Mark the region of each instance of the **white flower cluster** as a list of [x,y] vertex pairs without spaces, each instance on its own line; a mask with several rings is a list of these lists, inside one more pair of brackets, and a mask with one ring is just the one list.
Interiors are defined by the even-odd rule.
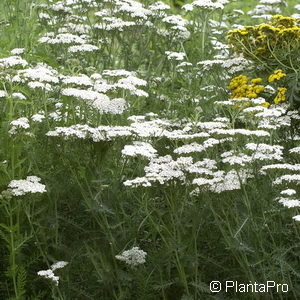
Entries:
[[24,53],[25,51],[25,49],[23,48],[15,48],[11,50],[10,53],[14,55],[20,55]]
[[236,165],[239,166],[246,166],[246,164],[251,163],[252,159],[251,156],[246,155],[242,153],[236,153],[236,155],[232,149],[231,151],[225,152],[221,154],[222,160],[223,163],[227,163],[232,166]]
[[62,84],[73,84],[81,86],[93,86],[93,80],[88,76],[84,74],[80,74],[76,76],[64,76],[62,75],[60,76]]
[[34,82],[47,83],[51,84],[55,84],[59,83],[59,79],[57,71],[51,67],[45,64],[40,63],[36,66],[32,68],[23,69],[18,71],[16,76],[12,79],[12,81],[17,82],[24,82],[24,80],[30,80]]
[[67,45],[86,44],[87,42],[84,36],[80,36],[69,33],[62,33],[56,34],[53,32],[49,32],[39,39],[39,42],[42,44],[63,45]]
[[157,31],[158,34],[163,37],[172,37],[179,40],[184,40],[189,38],[190,34],[190,33],[186,27],[186,26],[188,22],[184,18],[179,15],[168,15],[162,18],[161,22],[165,23],[168,30],[166,30],[158,28]]
[[270,136],[270,133],[266,131],[260,130],[239,129],[238,128],[236,129],[214,129],[210,131],[213,134],[219,135],[234,136],[238,135],[247,136],[252,136],[263,137]]
[[280,203],[285,207],[289,208],[300,207],[300,200],[296,199],[281,197],[277,198],[276,200]]
[[[169,130],[165,127],[172,126],[172,122],[158,119],[148,121],[144,121],[144,116],[133,116],[128,118],[129,120],[134,122],[129,126],[101,126],[94,128],[86,124],[84,125],[79,124],[68,127],[57,127],[46,134],[48,136],[60,136],[66,139],[71,137],[74,138],[87,139],[91,138],[93,141],[108,140],[112,138],[124,136],[129,136],[134,134],[142,138],[157,137],[165,137],[171,139],[190,139],[204,137],[209,137],[209,134],[204,132],[187,134],[186,133],[189,128],[181,130]],[[56,113],[50,116],[60,121],[63,118],[59,110]],[[207,140],[206,145],[207,146],[214,141],[211,140]],[[56,105],[61,105],[61,103],[57,103]]]
[[0,98],[4,98],[8,96],[7,92],[2,90],[0,90]]
[[[64,0],[62,1],[58,1],[55,3],[51,3],[50,5],[44,4],[36,4],[35,6],[40,8],[44,8],[45,10],[54,12],[58,13],[62,13],[67,14],[72,12],[72,9],[68,7],[70,0]],[[72,1],[72,3],[76,4],[76,1]]]
[[[300,208],[300,199],[295,198],[296,194],[297,194],[297,190],[296,186],[300,186],[300,164],[284,163],[280,163],[278,164],[264,165],[260,170],[259,174],[271,176],[276,176],[272,183],[275,187],[282,186],[285,188],[280,192],[280,196],[274,199],[276,200],[285,207],[290,209],[293,208]],[[297,149],[299,147],[289,149],[289,153],[298,153]],[[297,215],[292,218],[296,221],[300,221],[300,215]],[[296,151],[293,150],[296,149]]]
[[121,255],[117,255],[115,256],[117,260],[123,261],[127,264],[134,267],[145,263],[146,261],[145,259],[147,254],[146,252],[142,250],[138,247],[133,247],[133,248],[129,250],[123,251]]
[[[284,189],[286,190],[282,190],[280,193],[281,196],[275,199],[285,207],[289,208],[299,208],[300,206],[300,199],[292,198],[294,197],[291,197],[296,195],[296,190],[292,189]],[[300,215],[297,215],[293,217],[294,220],[299,221],[300,221]]]
[[[44,63],[38,63],[35,67],[30,66],[29,68],[18,70],[13,73],[14,75],[7,79],[13,83],[13,84],[17,83],[21,84],[26,82],[29,88],[35,89],[40,88],[47,91],[52,91],[59,82],[59,75],[57,71]],[[19,99],[24,100],[24,95],[20,97],[20,93],[14,93]]]
[[161,1],[158,1],[154,3],[148,7],[152,12],[161,11],[169,10],[170,8],[170,6]]
[[193,64],[189,62],[184,61],[180,63],[176,66],[176,71],[182,73],[186,72],[186,70],[188,67],[192,67],[193,65]]
[[239,56],[227,59],[223,61],[222,66],[224,68],[228,71],[229,74],[233,74],[250,69],[252,66],[251,62],[243,57],[243,55],[241,55]]
[[123,156],[126,156],[135,157],[139,155],[143,156],[149,159],[152,158],[156,156],[157,150],[153,148],[151,144],[145,142],[141,142],[137,141],[132,143],[134,144],[132,145],[126,145],[122,151],[121,151]]
[[20,118],[10,122],[11,125],[17,127],[25,129],[29,128],[31,126],[27,123],[29,123],[29,121],[26,117],[22,117]]
[[68,52],[71,53],[77,53],[81,52],[79,53],[86,52],[91,52],[99,50],[99,47],[96,46],[91,44],[86,44],[86,43],[84,44],[71,46],[68,48]]
[[28,62],[19,56],[11,56],[4,58],[0,59],[0,67],[3,68],[21,67],[24,67],[28,65]]
[[179,52],[165,51],[166,56],[167,54],[167,59],[170,60],[174,60],[179,61],[184,60],[184,59],[186,55],[184,52]]
[[228,3],[230,1],[224,0],[219,0],[213,1],[215,0],[196,0],[190,4],[183,5],[183,7],[182,8],[187,11],[191,11],[195,9],[193,8],[198,8],[211,10],[220,9],[224,9],[224,5]]
[[[28,118],[24,117],[20,117],[22,118],[19,118],[10,122],[10,125],[12,125],[11,129],[9,130],[9,134],[12,135],[16,135],[20,130],[23,131],[30,128],[29,122]],[[27,132],[24,134],[29,135],[31,134]]]
[[54,282],[56,286],[58,285],[59,281],[59,276],[56,276],[54,273],[55,270],[63,268],[68,264],[68,262],[62,261],[58,261],[50,266],[50,269],[38,271],[37,274],[38,275],[45,278],[50,279]]
[[258,124],[258,128],[269,129],[278,129],[282,127],[289,127],[291,124],[291,116],[286,114],[277,115],[277,117],[276,118],[276,113],[272,115],[272,111],[278,112],[278,109],[271,107],[270,107],[268,113],[265,108],[265,110],[261,112],[256,114],[255,116],[260,118],[260,120]]
[[273,14],[281,14],[281,10],[279,6],[279,5],[284,3],[284,0],[261,0],[258,2],[260,3],[256,5],[254,9],[249,11],[248,14],[253,16],[251,17],[254,18],[262,18],[269,19],[271,18]]
[[[68,104],[64,105],[63,103],[59,102],[58,102],[54,104],[55,110],[50,113],[49,113],[48,117],[53,120],[58,122],[62,121],[67,122],[67,121],[69,117],[69,110],[70,106]],[[81,116],[80,114],[80,106],[77,105],[72,109],[75,116],[79,118],[84,116],[83,115]],[[40,111],[40,112],[43,116],[45,113],[44,111]]]
[[130,127],[122,126],[101,126],[94,128],[87,125],[83,125],[77,124],[78,125],[73,125],[69,127],[56,127],[55,130],[46,132],[46,136],[53,137],[62,137],[67,140],[71,138],[86,139],[90,139],[95,142],[104,141],[109,141],[119,137],[124,137],[131,136],[132,132]]
[[279,177],[276,178],[273,182],[274,185],[279,185],[285,183],[293,183],[297,185],[300,185],[300,174],[291,174],[293,175],[287,174],[289,175],[283,175]]
[[127,180],[123,182],[124,186],[133,187],[133,188],[138,187],[148,187],[152,186],[150,181],[145,177],[138,177],[131,180]]
[[260,0],[259,3],[262,4],[281,4],[284,2],[281,0]]
[[63,95],[76,98],[84,101],[86,104],[102,113],[121,114],[125,110],[126,106],[126,101],[122,98],[118,98],[111,100],[110,100],[108,96],[102,93],[99,93],[95,91],[90,90],[86,90],[74,88],[66,88],[61,91],[62,95]]
[[204,60],[197,63],[198,67],[199,65],[203,71],[209,71],[213,68],[217,66],[220,67],[223,65],[224,61],[220,59],[215,59],[213,60]]
[[[214,58],[215,59],[224,59],[228,58],[230,54],[229,52],[230,46],[221,42],[216,38],[212,36],[210,41],[212,46],[214,50],[215,50],[220,54],[215,55]],[[213,29],[215,30],[212,30],[215,35],[222,35],[223,33],[223,31],[217,30]]]
[[[264,98],[260,97],[256,97],[258,98],[246,98],[230,99],[223,101],[216,101],[215,103],[218,105],[228,107],[236,107],[237,104],[247,103],[248,104],[255,105],[253,106],[247,107],[243,109],[242,110],[238,117],[240,120],[244,120],[249,119],[250,115],[253,123],[253,116],[257,117],[258,122],[257,123],[257,127],[260,128],[264,128],[268,129],[271,127],[265,124],[269,124],[270,120],[266,119],[266,120],[260,118],[260,115],[264,113],[267,109],[261,105],[267,102]],[[266,122],[262,126],[262,121]],[[273,128],[272,125],[271,128]]]
[[[252,99],[247,98],[239,99],[232,99],[228,101],[218,101],[217,104],[222,105],[229,106],[233,106],[240,102],[249,102],[255,106],[248,107],[244,109],[241,113],[238,118],[242,120],[246,120],[246,119],[259,129],[274,130],[284,127],[290,127],[293,119],[297,121],[300,117],[299,113],[297,111],[293,110],[288,111],[288,106],[284,104],[278,105],[272,105],[268,108],[260,106],[266,102],[264,98],[259,97]],[[271,89],[271,87],[268,87],[268,94],[273,95],[277,92]],[[251,119],[249,117],[251,113]]]
[[292,218],[296,221],[300,221],[300,215],[297,215]]
[[[194,163],[192,157],[180,157],[174,160],[171,155],[159,156],[151,159],[148,165],[144,167],[145,172],[145,176],[127,180],[123,184],[129,187],[151,187],[155,181],[161,184],[165,184],[171,181],[178,180],[181,184],[186,185],[190,184],[188,173],[198,176],[191,181],[199,187],[191,193],[195,195],[203,189],[218,193],[231,190],[237,190],[241,188],[241,183],[245,183],[249,179],[253,177],[253,173],[245,168],[250,162],[256,160],[261,163],[270,160],[282,160],[282,147],[279,145],[271,145],[260,143],[247,143],[243,146],[245,153],[237,151],[228,151],[221,154],[220,159],[221,163],[227,163],[231,166],[239,166],[239,173],[235,169],[226,171],[222,170],[218,170],[216,161],[212,160],[196,161]],[[192,142],[174,149],[173,153],[177,154],[202,153],[208,154],[208,149],[224,143],[250,136],[253,138],[264,138],[270,136],[269,132],[261,130],[235,129],[229,129],[228,118],[217,118],[213,121],[207,122],[187,123],[183,124],[157,119],[146,121],[144,117],[140,116],[134,116],[129,119],[135,122],[130,126],[138,136],[149,137],[165,137],[171,140],[175,139],[182,141],[189,139],[207,138],[200,142]],[[209,137],[216,134],[217,138]],[[178,129],[181,125],[183,129]]]
[[175,179],[184,180],[185,176],[183,171],[187,165],[192,165],[192,157],[180,157],[175,162],[170,155],[166,156],[154,158],[150,160],[149,165],[145,167],[146,176],[149,181],[158,181],[161,185],[168,181]]
[[143,5],[139,2],[131,0],[127,0],[125,1],[120,0],[116,2],[116,5],[119,12],[125,13],[129,15],[130,17],[135,18],[147,19],[149,14],[150,15],[151,15],[151,11],[147,9],[145,9]]
[[50,84],[46,83],[42,83],[37,81],[32,81],[34,82],[29,82],[28,85],[31,89],[40,89],[45,91],[49,91],[48,92],[53,90],[52,86]]
[[160,184],[164,184],[169,181],[176,179],[183,181],[185,180],[185,175],[183,171],[186,166],[192,164],[192,158],[181,157],[175,162],[169,154],[165,156],[152,158],[149,163],[144,169],[146,173],[145,177],[139,177],[132,180],[128,180],[123,183],[125,186],[136,187],[140,184],[142,186],[150,186],[152,182],[158,181]]
[[202,145],[195,142],[191,143],[192,144],[187,144],[179,147],[174,150],[174,153],[179,154],[185,154],[198,152],[197,153],[203,152],[210,148],[214,147],[216,145],[229,141],[229,142],[232,141],[232,138],[218,139],[212,138],[208,138],[208,139],[204,141]]
[[269,14],[280,14],[281,12],[280,8],[271,6],[269,5],[257,5],[254,9],[248,12],[250,15],[261,16],[265,16]]
[[[148,97],[148,93],[141,89],[140,86],[146,86],[147,82],[137,77],[135,73],[124,70],[104,70],[102,74],[94,73],[90,77],[82,74],[75,76],[60,76],[63,85],[71,85],[72,87],[66,87],[61,90],[62,95],[76,98],[85,102],[89,106],[101,113],[122,114],[128,105],[124,98],[115,98],[111,100],[105,93],[110,92],[122,91],[129,92],[129,94],[141,97]],[[108,80],[102,77],[108,77]],[[82,90],[82,86],[86,88]],[[74,85],[81,88],[74,87]]]
[[29,176],[24,180],[12,180],[9,184],[8,186],[13,196],[21,196],[32,193],[46,193],[46,186],[40,183],[41,178],[34,176]]
[[[241,189],[241,184],[246,183],[247,179],[254,177],[249,170],[243,169],[238,172],[235,170],[230,170],[229,172],[221,171],[217,171],[210,174],[209,178],[205,177],[199,177],[194,179],[192,183],[200,187],[205,190],[204,191],[208,190],[212,192],[219,193],[226,191],[230,191],[237,190]],[[197,195],[201,190],[198,188],[191,193]]]
[[291,196],[296,194],[296,191],[293,189],[287,189],[280,192],[281,195]]
[[300,154],[300,145],[299,147],[295,147],[289,150],[290,153],[293,153]]
[[283,158],[283,146],[277,145],[271,145],[260,143],[262,144],[249,143],[245,145],[245,148],[251,151],[252,151],[252,160],[257,160],[262,161],[262,160],[266,161],[269,160],[282,160]]
[[266,175],[268,170],[279,170],[290,171],[295,172],[300,171],[300,164],[290,164],[285,163],[281,164],[276,164],[266,165],[261,168],[260,171],[261,174]]
[[20,100],[26,100],[26,96],[23,94],[19,92],[12,93],[12,98]]
[[188,166],[186,170],[190,173],[198,174],[213,175],[213,170],[217,170],[217,162],[214,160],[205,158],[205,159],[198,161],[189,166]]
[[97,23],[92,27],[95,29],[103,30],[107,31],[111,31],[115,30],[123,32],[124,28],[129,28],[136,25],[136,23],[132,21],[123,21],[122,19],[114,17],[103,17],[103,21],[105,21],[105,23]]
[[34,122],[36,122],[41,123],[44,118],[45,120],[45,115],[43,114],[35,114],[31,116],[31,120]]

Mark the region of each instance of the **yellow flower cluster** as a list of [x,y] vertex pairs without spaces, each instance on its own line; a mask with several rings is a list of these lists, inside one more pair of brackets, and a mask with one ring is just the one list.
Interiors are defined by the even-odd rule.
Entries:
[[283,72],[281,69],[278,69],[274,71],[273,74],[270,75],[268,79],[269,82],[273,82],[275,80],[279,80],[287,75],[284,73]]
[[256,98],[260,93],[264,91],[264,86],[257,84],[262,81],[262,78],[253,78],[249,84],[249,79],[247,76],[243,75],[239,75],[231,79],[229,86],[229,88],[231,92],[231,98],[233,99],[248,98]]
[[266,108],[267,108],[271,105],[270,104],[269,102],[266,102],[260,105]]
[[285,88],[278,88],[278,92],[275,98],[274,99],[274,103],[277,104],[282,103],[280,102],[285,102],[286,100],[286,95],[287,89]]
[[[253,98],[259,97],[257,96],[264,91],[265,87],[259,84],[262,82],[262,78],[255,78],[251,80],[245,75],[240,75],[231,79],[228,87],[230,91],[230,96],[232,99]],[[276,104],[278,104],[286,101],[287,97],[286,96],[287,88],[280,87],[273,101]],[[269,77],[268,81],[271,82],[275,80],[278,80],[286,75],[282,70],[278,69],[273,72]],[[237,107],[242,108],[241,107],[247,107],[252,104],[249,102],[245,102],[242,104],[237,104]],[[267,108],[271,105],[268,101],[261,105]]]
[[[274,50],[282,50],[283,48],[288,46],[290,50],[298,51],[300,48],[300,25],[298,19],[291,17],[286,17],[279,15],[273,16],[271,21],[266,24],[262,24],[255,26],[246,26],[240,29],[236,29],[229,31],[228,36],[229,43],[237,53],[244,53],[244,56],[253,58],[253,55],[261,59],[272,57]],[[287,53],[285,51],[281,51],[283,59]],[[276,51],[277,57],[278,59],[278,51]]]

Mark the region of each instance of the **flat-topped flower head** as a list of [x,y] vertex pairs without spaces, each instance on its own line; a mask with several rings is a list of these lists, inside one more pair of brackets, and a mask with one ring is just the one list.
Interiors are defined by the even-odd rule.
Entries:
[[13,196],[21,196],[32,193],[46,193],[46,186],[40,183],[41,178],[34,176],[26,176],[28,177],[24,180],[25,179],[17,180],[12,180],[9,184],[8,186]]
[[54,271],[58,269],[64,268],[67,264],[68,266],[68,262],[63,261],[59,261],[51,265],[50,269],[38,271],[37,274],[38,275],[45,278],[50,279],[53,281],[56,286],[58,285],[59,281],[60,278],[54,274]]
[[147,254],[147,253],[139,248],[140,247],[133,247],[133,248],[129,250],[123,251],[121,255],[117,255],[115,256],[117,260],[123,261],[127,264],[134,267],[138,265],[143,264],[147,261],[145,259]]

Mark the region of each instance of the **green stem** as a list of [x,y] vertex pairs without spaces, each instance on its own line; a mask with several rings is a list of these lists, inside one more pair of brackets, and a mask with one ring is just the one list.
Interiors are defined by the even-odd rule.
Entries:
[[204,53],[205,47],[206,32],[207,22],[207,15],[205,15],[202,27],[202,47],[201,49],[202,57],[205,57]]
[[18,299],[18,290],[17,285],[16,262],[15,243],[15,234],[14,236],[15,231],[13,219],[12,209],[11,208],[11,204],[9,204],[8,212],[9,214],[10,234],[10,258],[11,262],[10,264],[11,270],[11,274],[13,282],[14,291],[16,299]]

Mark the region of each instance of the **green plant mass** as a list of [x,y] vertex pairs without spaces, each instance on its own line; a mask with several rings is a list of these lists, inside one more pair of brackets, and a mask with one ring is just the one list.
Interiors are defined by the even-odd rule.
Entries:
[[215,299],[300,300],[299,268],[300,246],[300,5],[297,1],[271,0],[244,1],[234,0],[156,1],[152,0],[1,0],[0,8],[0,300],[190,300]]

